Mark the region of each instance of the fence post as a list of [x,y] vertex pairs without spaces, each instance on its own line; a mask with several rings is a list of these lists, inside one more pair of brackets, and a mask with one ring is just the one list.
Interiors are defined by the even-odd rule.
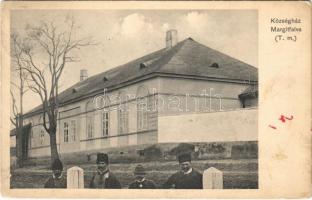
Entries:
[[203,174],[203,189],[223,189],[223,175],[222,171],[219,170],[213,167],[209,167],[211,168],[205,170]]
[[67,188],[84,188],[84,172],[82,168],[76,166],[69,168],[67,171]]

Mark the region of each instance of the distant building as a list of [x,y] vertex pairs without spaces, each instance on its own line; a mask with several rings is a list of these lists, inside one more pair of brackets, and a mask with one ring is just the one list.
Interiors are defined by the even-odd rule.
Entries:
[[[166,48],[157,51],[112,69],[88,78],[86,70],[81,71],[80,82],[62,92],[59,96],[60,103],[57,136],[58,149],[60,154],[132,145],[162,143],[190,140],[206,142],[213,141],[257,141],[257,132],[258,72],[256,68],[201,44],[189,38],[178,43],[176,30],[169,30],[166,36]],[[26,148],[23,144],[28,157],[50,156],[49,137],[42,125],[42,109],[40,105],[24,115],[24,125],[30,124],[31,128],[23,135],[28,144]],[[250,122],[243,121],[245,116]],[[10,135],[14,141],[14,133]],[[228,126],[227,122],[234,125]]]

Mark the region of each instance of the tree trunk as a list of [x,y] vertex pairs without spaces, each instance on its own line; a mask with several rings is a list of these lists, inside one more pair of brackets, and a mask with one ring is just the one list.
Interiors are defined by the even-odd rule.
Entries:
[[22,129],[21,124],[22,124],[21,120],[21,116],[18,114],[16,118],[16,149],[17,165],[19,167],[23,167],[23,159],[22,154],[23,156],[22,147]]
[[50,141],[51,157],[51,165],[55,159],[59,159],[58,148],[57,150],[56,134],[56,128],[52,129],[54,128],[52,128],[49,133],[50,137]]

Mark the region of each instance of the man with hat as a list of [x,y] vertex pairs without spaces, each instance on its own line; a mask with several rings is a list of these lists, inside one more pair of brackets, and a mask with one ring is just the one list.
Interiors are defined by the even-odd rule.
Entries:
[[52,173],[53,171],[52,177],[49,178],[46,182],[44,186],[44,188],[67,188],[67,181],[65,177],[63,175],[62,170],[63,172],[63,167],[62,162],[58,159],[56,159],[52,164]]
[[203,188],[202,183],[202,174],[192,168],[191,161],[191,155],[189,154],[182,154],[178,156],[179,163],[181,170],[172,175],[163,186],[163,187],[167,189],[171,188],[178,189],[201,189]]
[[146,179],[145,177],[146,173],[144,167],[142,165],[138,164],[135,168],[134,172],[135,180],[134,182],[130,183],[129,188],[130,189],[154,189],[156,188],[155,183],[151,180]]
[[90,184],[90,188],[94,188],[105,189],[105,188],[110,189],[120,189],[121,187],[121,185],[115,176],[109,169],[109,162],[108,155],[103,153],[98,153],[96,162],[97,164],[97,171],[93,177],[92,178]]

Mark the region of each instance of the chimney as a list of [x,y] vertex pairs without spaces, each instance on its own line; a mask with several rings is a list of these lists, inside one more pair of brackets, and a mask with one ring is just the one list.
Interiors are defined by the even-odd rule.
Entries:
[[173,29],[169,30],[166,33],[166,48],[170,48],[177,44],[178,42],[178,34],[177,30]]
[[80,81],[82,81],[88,78],[88,71],[85,69],[81,69],[80,72]]

